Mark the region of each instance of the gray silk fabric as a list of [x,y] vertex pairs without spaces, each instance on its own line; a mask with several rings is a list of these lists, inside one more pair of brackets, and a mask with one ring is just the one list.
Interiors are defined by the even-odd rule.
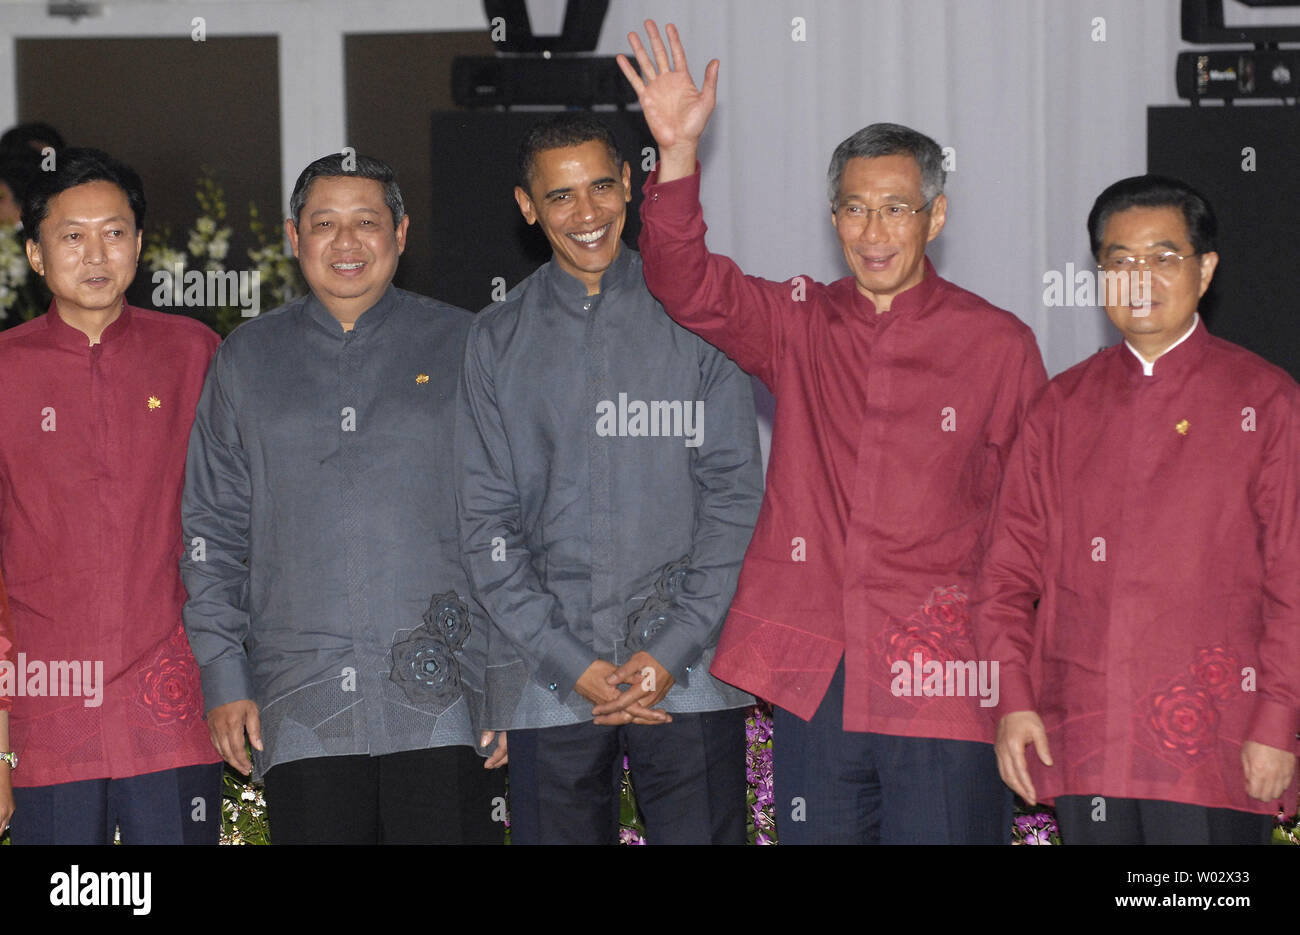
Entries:
[[746,705],[752,698],[706,673],[761,503],[762,478],[751,382],[724,354],[671,321],[644,285],[639,254],[623,246],[594,296],[552,260],[475,318],[468,341],[458,422],[463,448],[457,463],[462,551],[476,594],[492,619],[487,676],[487,727],[502,730],[555,726],[590,719],[591,704],[571,688],[596,657],[620,664],[641,646],[677,680],[661,707],[671,712],[702,712]]
[[456,394],[470,313],[392,287],[346,334],[314,297],[304,297],[240,326],[220,347],[208,374],[191,437],[182,507],[186,552],[180,567],[190,596],[183,615],[201,672],[207,709],[246,697],[257,701],[266,751],[254,757],[259,775],[279,762],[326,755],[381,754],[446,745],[473,745],[470,721],[480,718],[487,639],[484,619],[475,613],[457,544],[454,486]]

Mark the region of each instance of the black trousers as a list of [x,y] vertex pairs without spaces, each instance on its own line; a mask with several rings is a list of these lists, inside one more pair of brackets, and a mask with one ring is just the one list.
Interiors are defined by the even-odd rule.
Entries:
[[509,732],[511,832],[512,844],[617,844],[623,756],[627,756],[637,802],[644,818],[647,844],[744,844],[746,839],[745,708],[697,714],[674,714],[671,724],[604,726],[587,723]]
[[504,840],[504,770],[484,770],[483,759],[469,746],[448,746],[376,756],[363,755],[311,758],[276,765],[265,775],[267,814],[272,844],[501,844]]
[[[1270,844],[1274,817],[1232,809],[1212,808],[1165,801],[1113,797],[1077,796],[1057,796],[1055,809],[1063,844]],[[1094,802],[1095,798],[1103,798],[1104,812]]]

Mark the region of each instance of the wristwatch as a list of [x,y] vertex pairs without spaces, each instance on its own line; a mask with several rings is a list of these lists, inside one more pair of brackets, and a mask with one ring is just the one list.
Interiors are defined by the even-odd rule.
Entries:
[[11,772],[17,769],[18,761],[18,756],[16,752],[5,752],[0,754],[0,762],[4,762],[9,765]]

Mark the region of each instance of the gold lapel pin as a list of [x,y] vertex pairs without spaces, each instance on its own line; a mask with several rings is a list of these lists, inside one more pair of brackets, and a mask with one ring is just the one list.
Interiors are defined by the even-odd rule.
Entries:
[[152,395],[148,397],[147,403],[149,411],[156,410],[160,408],[162,404],[160,399],[157,397]]
[[1176,431],[1181,435],[1187,435],[1190,427],[1189,420],[1183,419],[1176,424],[1175,427]]
[[429,375],[425,373],[419,373],[416,378],[416,384],[425,384],[429,382]]

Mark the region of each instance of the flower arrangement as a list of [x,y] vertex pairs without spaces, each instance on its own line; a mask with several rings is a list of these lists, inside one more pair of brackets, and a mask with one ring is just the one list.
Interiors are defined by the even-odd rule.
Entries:
[[[226,223],[227,211],[224,190],[206,167],[198,180],[195,196],[200,214],[187,232],[184,251],[173,246],[170,228],[147,232],[140,265],[152,276],[161,272],[171,275],[178,270],[225,273],[233,228]],[[246,251],[250,264],[245,271],[256,274],[259,308],[271,309],[302,295],[306,288],[296,264],[287,250],[279,226],[268,226],[262,219],[255,205],[250,201],[248,211],[248,230],[254,245]],[[243,320],[243,310],[229,295],[225,305],[196,307],[182,304],[177,310],[205,322],[224,337]]]
[[261,784],[244,779],[227,766],[223,775],[221,844],[235,845],[248,844],[270,844],[266,805]]
[[44,281],[30,268],[25,249],[25,237],[19,229],[0,224],[0,328],[12,326],[34,318],[47,310],[51,297],[44,285]]

